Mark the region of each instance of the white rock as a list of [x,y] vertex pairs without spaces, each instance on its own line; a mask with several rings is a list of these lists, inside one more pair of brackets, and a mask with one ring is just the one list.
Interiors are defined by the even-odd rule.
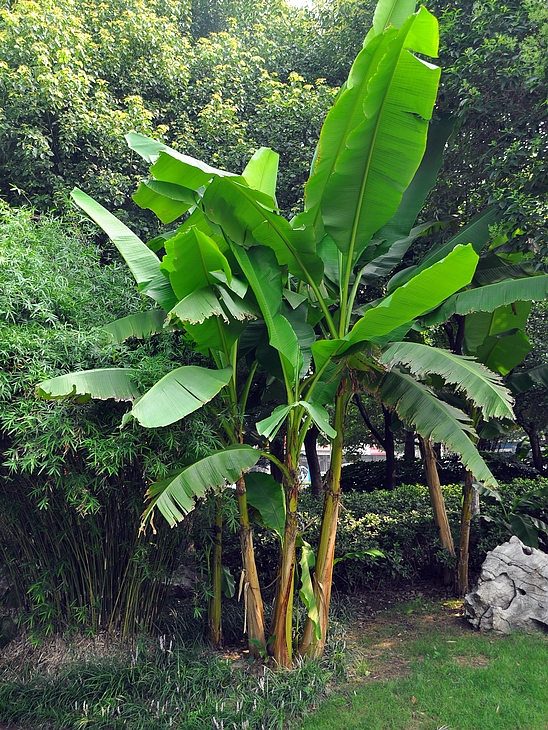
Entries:
[[489,552],[483,565],[477,587],[465,597],[464,605],[468,620],[477,628],[507,634],[517,631],[534,632],[539,630],[548,633],[548,555],[536,549],[524,545],[517,537],[513,536],[509,541]]

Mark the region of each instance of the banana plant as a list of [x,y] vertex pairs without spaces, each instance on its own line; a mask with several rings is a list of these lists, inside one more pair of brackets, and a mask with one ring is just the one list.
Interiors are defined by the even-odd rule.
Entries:
[[[272,189],[256,190],[244,176],[220,174],[166,149],[157,148],[151,169],[152,178],[138,194],[141,203],[163,214],[166,222],[177,217],[183,197],[192,190],[196,207],[186,222],[221,236],[252,290],[263,320],[249,325],[240,337],[254,337],[258,362],[283,382],[287,399],[256,427],[268,440],[286,423],[286,457],[283,465],[286,517],[270,644],[276,662],[289,667],[292,660],[292,611],[297,542],[298,460],[308,426],[312,423],[333,440],[333,458],[328,478],[319,548],[315,563],[314,596],[308,598],[309,613],[300,648],[301,653],[320,655],[325,642],[340,488],[345,407],[359,377],[369,379],[376,389],[384,379],[383,398],[421,433],[448,441],[478,478],[495,482],[467,434],[471,430],[464,415],[439,402],[427,387],[410,388],[408,373],[379,360],[380,347],[405,335],[413,322],[470,283],[479,259],[471,244],[458,245],[426,266],[355,318],[354,301],[362,283],[389,270],[409,243],[388,230],[383,238],[377,236],[402,204],[402,194],[416,174],[425,149],[429,122],[437,90],[439,69],[415,55],[437,55],[437,23],[424,8],[414,14],[414,2],[382,0],[378,5],[372,29],[350,72],[349,79],[324,123],[310,180],[305,190],[305,211],[289,223],[278,214]],[[458,376],[458,384],[472,394],[482,385],[494,390],[495,409],[509,409],[504,394],[471,367],[466,378]],[[335,399],[334,424],[330,425],[324,406]],[[453,364],[431,362],[449,378]],[[133,137],[134,148],[148,149],[151,143]]]

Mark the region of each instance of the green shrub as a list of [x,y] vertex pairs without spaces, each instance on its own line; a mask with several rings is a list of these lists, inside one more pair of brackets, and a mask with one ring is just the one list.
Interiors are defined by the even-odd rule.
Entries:
[[212,440],[211,429],[203,417],[188,420],[185,425],[151,431],[132,424],[120,431],[119,425],[126,406],[115,402],[53,403],[37,400],[33,389],[40,380],[72,370],[111,366],[139,367],[139,381],[147,386],[169,369],[194,358],[176,332],[154,337],[145,342],[131,341],[123,345],[109,345],[98,326],[137,309],[141,303],[123,267],[117,263],[100,263],[100,250],[89,244],[73,223],[37,216],[30,210],[13,210],[0,208],[0,310],[4,315],[0,325],[0,445],[2,456],[0,503],[0,554],[12,585],[12,593],[31,627],[44,631],[80,626],[93,630],[113,625],[129,631],[149,625],[161,609],[166,590],[165,581],[179,555],[176,547],[185,548],[185,530],[171,531],[161,522],[156,535],[137,536],[147,483],[184,462],[190,454],[207,449]]

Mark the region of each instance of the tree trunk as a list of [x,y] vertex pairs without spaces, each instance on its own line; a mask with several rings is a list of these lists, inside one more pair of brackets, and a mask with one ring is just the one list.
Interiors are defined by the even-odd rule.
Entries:
[[390,491],[394,489],[396,485],[396,471],[395,448],[394,435],[391,429],[392,419],[392,412],[383,406],[382,407],[385,427],[384,428],[384,447],[386,455],[386,464],[384,488]]
[[222,643],[221,610],[221,582],[222,548],[222,496],[217,496],[215,500],[215,522],[213,530],[213,536],[212,565],[211,572],[212,594],[210,598],[208,610],[208,618],[209,640],[212,646],[216,648],[220,647]]
[[249,519],[247,503],[245,480],[243,476],[236,482],[236,491],[238,503],[240,520],[240,542],[244,575],[243,579],[244,601],[247,633],[250,654],[256,658],[261,655],[261,647],[264,652],[266,644],[265,639],[264,610],[254,552],[252,531]]
[[468,574],[469,552],[470,527],[471,523],[471,511],[473,491],[473,474],[467,470],[465,474],[465,480],[463,490],[463,499],[461,521],[458,567],[458,579],[457,588],[459,596],[464,596],[468,591]]
[[[285,463],[290,478],[284,477],[284,487],[286,498],[286,519],[281,557],[280,571],[277,582],[273,616],[270,631],[272,652],[275,662],[281,666],[292,668],[292,638],[294,582],[297,529],[297,505],[299,485],[298,466],[298,455],[288,442]],[[288,429],[288,441],[291,434],[292,429]]]
[[415,433],[412,431],[405,431],[404,457],[404,462],[409,465],[413,464],[415,460]]
[[344,379],[340,385],[335,404],[334,428],[338,432],[332,444],[332,452],[330,468],[327,475],[322,520],[313,581],[315,599],[318,610],[319,622],[317,629],[310,617],[307,617],[299,650],[301,655],[318,658],[323,655],[327,636],[329,611],[332,583],[332,578],[338,517],[340,502],[340,481],[344,432],[344,420],[349,394],[344,392],[345,384]]
[[530,441],[533,463],[534,466],[537,471],[542,474],[544,472],[543,467],[543,462],[539,436],[538,432],[533,424],[529,424],[526,431]]
[[309,470],[311,482],[311,491],[314,497],[320,498],[323,493],[323,487],[319,461],[317,451],[317,438],[319,431],[315,425],[312,425],[307,432],[304,441],[305,452]]
[[[425,475],[429,491],[430,499],[433,511],[435,523],[439,529],[440,539],[444,548],[452,559],[456,557],[454,543],[449,524],[437,468],[435,454],[431,441],[419,435],[419,443]],[[452,572],[448,566],[444,570],[444,584],[448,585],[453,581]]]

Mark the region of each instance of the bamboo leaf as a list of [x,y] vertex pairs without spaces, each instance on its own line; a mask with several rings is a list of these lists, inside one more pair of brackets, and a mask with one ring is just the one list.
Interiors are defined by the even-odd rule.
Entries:
[[117,400],[127,400],[131,401],[139,397],[140,393],[133,381],[136,374],[135,370],[123,368],[107,368],[77,372],[63,375],[43,381],[36,387],[37,396],[47,400],[78,397],[89,397],[102,400],[112,399]]
[[131,412],[141,425],[154,428],[168,425],[181,419],[201,407],[215,396],[229,381],[232,375],[232,368],[228,367],[221,370],[213,370],[196,366],[183,366],[167,374],[136,402]]
[[152,484],[146,493],[149,503],[142,516],[141,530],[148,523],[156,507],[172,527],[194,508],[195,499],[202,497],[209,488],[219,488],[227,484],[236,482],[243,472],[255,465],[261,455],[259,451],[249,446],[237,444],[204,458],[185,468],[175,475]]
[[512,403],[509,391],[502,384],[501,379],[482,365],[470,358],[456,355],[448,351],[413,342],[402,342],[388,346],[379,360],[390,368],[399,363],[406,365],[410,372],[420,378],[433,374],[439,375],[448,383],[465,392],[467,397],[483,412],[485,420],[492,418],[506,418],[513,419]]
[[285,497],[282,486],[269,474],[261,472],[251,471],[245,475],[246,491],[247,499],[248,503],[260,512],[264,524],[269,528],[274,530],[282,540],[284,534],[286,510]]

